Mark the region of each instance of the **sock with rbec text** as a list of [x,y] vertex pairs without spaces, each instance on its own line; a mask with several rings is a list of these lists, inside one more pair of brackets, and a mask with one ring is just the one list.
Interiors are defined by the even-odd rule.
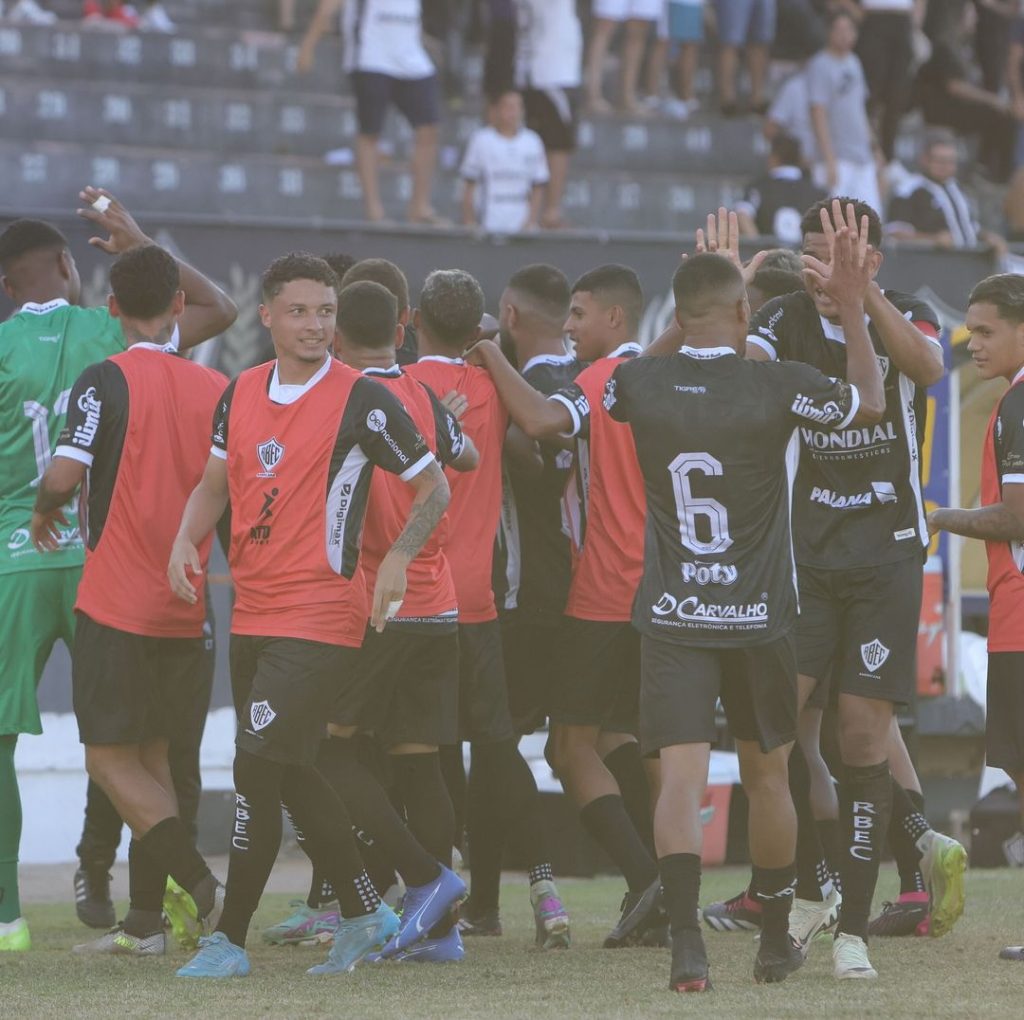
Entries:
[[924,901],[927,895],[925,880],[920,868],[922,854],[917,845],[918,840],[932,828],[924,816],[924,796],[918,791],[903,788],[893,778],[893,800],[889,839],[900,877],[900,899]]
[[585,828],[620,870],[631,892],[640,893],[658,878],[658,866],[634,828],[625,807],[622,797],[610,794],[595,799],[581,809],[580,816]]

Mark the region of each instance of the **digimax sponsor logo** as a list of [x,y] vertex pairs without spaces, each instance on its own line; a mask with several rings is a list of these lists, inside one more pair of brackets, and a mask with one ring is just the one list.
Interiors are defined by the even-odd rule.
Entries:
[[733,565],[697,561],[681,563],[681,572],[684,583],[695,583],[701,586],[714,585],[728,586],[734,583],[738,577],[738,569]]
[[768,608],[767,601],[734,605],[723,605],[704,602],[694,595],[679,601],[667,591],[651,608],[656,617],[673,617],[685,623],[708,625],[719,623],[738,624],[764,624],[768,618]]
[[348,511],[350,506],[353,487],[352,483],[344,483],[341,488],[338,503],[334,513],[334,520],[330,536],[330,546],[336,546],[340,543],[345,527]]
[[816,451],[858,452],[883,448],[896,441],[897,437],[893,422],[885,422],[874,426],[834,431],[820,431],[805,427],[801,429],[801,437],[804,445]]

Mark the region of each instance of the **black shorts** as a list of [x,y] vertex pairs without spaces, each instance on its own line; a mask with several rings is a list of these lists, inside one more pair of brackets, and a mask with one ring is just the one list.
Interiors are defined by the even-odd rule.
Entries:
[[351,81],[356,101],[359,134],[367,136],[379,137],[383,128],[388,107],[393,104],[406,119],[412,128],[436,124],[439,119],[440,102],[437,76],[433,75],[419,79],[400,79],[379,72],[356,71],[351,74]]
[[545,90],[525,88],[522,92],[527,127],[539,134],[547,152],[573,152],[577,147],[577,95],[574,89],[557,88]]
[[108,627],[78,611],[72,658],[73,703],[81,742],[88,745],[117,744],[137,744],[159,738],[180,738],[196,715],[196,704],[205,694],[207,707],[210,694],[203,668],[204,638],[167,638],[143,636]]
[[888,564],[841,570],[798,567],[800,610],[796,635],[799,672],[820,682],[809,704],[819,707],[826,705],[829,684],[834,692],[907,704],[912,699],[916,685],[916,650],[922,598],[923,564],[918,556]]
[[796,651],[791,634],[768,644],[737,648],[706,648],[663,641],[645,635],[642,640],[642,675],[640,701],[640,736],[642,752],[647,756],[664,747],[692,743],[714,743],[718,734],[715,721],[716,702],[721,699],[732,736],[737,740],[756,741],[764,753],[795,740],[797,721]]
[[236,746],[248,753],[287,765],[313,765],[325,732],[329,708],[346,682],[350,683],[359,653],[358,649],[302,639],[231,634],[230,665],[233,697],[238,721]]
[[514,728],[518,734],[531,733],[543,726],[546,720],[552,691],[556,682],[562,635],[563,617],[517,609],[501,616],[501,631],[508,691],[508,700]]
[[459,625],[459,702],[460,738],[475,744],[492,744],[512,739],[516,736],[509,709],[501,629],[497,619],[489,622]]
[[373,734],[384,748],[409,743],[439,746],[456,742],[458,738],[458,679],[459,641],[454,625],[433,634],[393,624],[380,633],[368,627],[354,670],[353,682],[345,685],[331,707],[328,720],[342,726],[356,725],[363,733]]
[[986,762],[990,766],[1004,770],[1016,780],[1024,771],[1024,652],[989,652],[988,659],[986,726]]
[[558,676],[552,695],[550,716],[553,724],[588,726],[596,726],[607,732],[636,734],[640,682],[640,635],[629,623],[584,620],[566,615],[564,620],[558,660]]

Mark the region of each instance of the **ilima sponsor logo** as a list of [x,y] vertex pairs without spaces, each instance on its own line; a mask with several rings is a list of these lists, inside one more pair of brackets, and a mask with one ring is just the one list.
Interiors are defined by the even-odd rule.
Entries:
[[826,425],[843,420],[844,412],[834,400],[830,400],[821,405],[817,404],[812,398],[798,393],[791,406],[791,410],[800,417]]
[[273,469],[279,465],[285,453],[285,447],[277,441],[275,436],[257,446],[257,455],[263,470],[257,473],[257,477],[266,478],[276,477],[276,473]]
[[252,703],[250,710],[250,718],[254,730],[258,732],[270,725],[277,716],[277,713],[272,709],[267,700]]
[[709,626],[717,624],[765,624],[768,619],[767,595],[762,595],[763,601],[753,603],[724,605],[704,602],[694,595],[680,601],[666,591],[651,608],[656,617],[673,617],[683,622]]
[[96,388],[90,386],[81,396],[77,403],[78,409],[86,414],[85,422],[75,428],[72,442],[87,447],[92,445],[99,425],[102,402],[97,399]]
[[687,562],[681,563],[681,572],[684,583],[695,583],[701,586],[712,585],[718,585],[727,586],[732,584],[738,579],[738,569],[733,565],[697,561],[692,563]]
[[874,675],[886,662],[890,654],[890,649],[876,638],[870,642],[860,646],[862,661],[869,674]]

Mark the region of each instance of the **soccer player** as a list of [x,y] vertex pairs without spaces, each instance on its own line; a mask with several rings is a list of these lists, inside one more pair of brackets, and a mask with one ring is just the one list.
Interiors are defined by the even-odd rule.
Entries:
[[[885,380],[886,408],[882,421],[872,427],[827,431],[810,422],[801,427],[800,463],[794,490],[794,532],[801,610],[797,631],[801,705],[819,685],[830,682],[837,687],[839,740],[843,769],[839,778],[842,903],[833,953],[837,978],[875,978],[866,946],[870,908],[891,815],[899,829],[914,833],[923,857],[921,868],[932,894],[932,935],[946,934],[962,911],[965,852],[957,842],[933,831],[889,770],[894,710],[911,699],[927,534],[920,480],[919,445],[926,407],[926,387],[940,378],[944,370],[936,316],[926,304],[905,295],[884,291],[872,280],[863,302],[871,337]],[[751,322],[747,356],[760,360],[797,360],[838,378],[846,377],[848,329],[836,301],[812,275],[804,291],[765,303]],[[867,216],[873,278],[882,263],[878,214],[863,202],[841,199],[812,206],[801,225],[804,253],[826,264],[831,260],[836,231],[846,224],[851,231]],[[801,876],[793,930],[805,944],[828,921],[835,905],[817,889],[813,875]],[[801,839],[816,840],[815,826],[801,826]],[[821,846],[800,856],[822,860]]]
[[[207,427],[226,379],[219,373],[178,357],[170,341],[185,305],[178,265],[165,249],[152,245],[128,250],[111,267],[110,315],[119,320],[128,350],[88,367],[71,387],[67,423],[39,485],[31,525],[32,543],[41,551],[58,551],[67,520],[61,508],[82,488],[86,560],[75,603],[76,625],[72,659],[74,705],[90,778],[101,787],[133,832],[129,856],[130,909],[123,922],[98,940],[75,950],[136,956],[162,955],[165,949],[161,907],[169,872],[192,895],[200,915],[215,921],[218,887],[180,818],[168,760],[168,738],[193,718],[203,655],[204,599],[188,605],[173,597],[165,578],[166,561],[177,529],[177,510],[200,479],[207,457]],[[211,547],[207,540],[198,553],[204,567]]]
[[[965,323],[970,333],[968,348],[982,379],[1005,378],[1010,384],[992,412],[982,453],[981,507],[973,509],[938,508],[928,515],[930,533],[944,532],[985,541],[988,564],[989,613],[986,748],[986,763],[1006,771],[1017,788],[1024,820],[1024,633],[1021,623],[1024,607],[1024,386],[1019,385],[1024,378],[1024,276],[1001,273],[977,283],[971,294]],[[1002,959],[1024,961],[1024,945],[1006,947],[999,953]]]
[[[557,683],[551,693],[549,752],[554,768],[580,812],[585,827],[625,876],[628,888],[620,919],[604,943],[609,949],[631,944],[664,924],[657,865],[650,845],[645,844],[637,814],[649,814],[647,786],[635,737],[639,675],[639,636],[629,623],[632,603],[642,569],[643,483],[630,430],[609,418],[601,403],[604,386],[617,365],[641,352],[635,339],[643,307],[643,294],[636,274],[626,266],[605,265],[588,272],[573,285],[566,331],[575,344],[577,357],[592,364],[550,398],[539,393],[516,372],[492,341],[475,345],[470,360],[487,368],[513,421],[532,440],[576,440],[573,473],[566,488],[566,510],[573,552],[573,570],[561,636]],[[633,757],[623,758],[634,778],[628,783],[608,769],[601,752],[628,746]],[[639,806],[624,798],[639,791]]]
[[[456,961],[464,955],[457,926],[430,936],[431,925],[422,921],[422,908],[447,912],[465,895],[466,885],[450,870],[455,831],[454,811],[440,766],[438,748],[458,742],[459,657],[456,592],[443,544],[447,537],[447,520],[443,520],[408,567],[406,597],[381,634],[368,627],[357,667],[360,690],[346,693],[330,711],[329,738],[322,743],[316,764],[346,804],[354,823],[393,864],[407,886],[400,930],[380,956],[425,961]],[[345,364],[384,385],[399,399],[441,464],[460,472],[475,470],[479,460],[476,448],[431,390],[398,367],[395,353],[403,338],[396,297],[381,284],[365,280],[346,284],[339,295],[335,352]],[[371,484],[362,541],[361,562],[368,586],[372,585],[381,561],[401,531],[413,497],[407,486],[394,476],[376,470]],[[388,753],[398,795],[406,808],[407,828],[375,776],[358,759],[354,737],[357,730],[374,735]]]
[[459,423],[480,452],[480,467],[470,474],[449,475],[452,492],[449,534],[445,549],[452,569],[459,609],[460,682],[459,702],[462,736],[471,743],[471,761],[467,800],[467,825],[471,845],[483,851],[471,854],[471,896],[462,933],[475,935],[477,927],[497,934],[501,865],[500,848],[513,827],[528,859],[530,897],[534,913],[537,945],[547,949],[569,945],[569,917],[559,897],[545,843],[536,780],[518,748],[518,739],[510,716],[500,628],[492,584],[493,555],[502,499],[502,449],[509,420],[489,375],[480,368],[467,365],[459,355],[478,338],[485,300],[479,283],[467,272],[451,270],[431,273],[424,283],[415,317],[420,343],[421,359],[407,371],[438,394],[460,393],[468,404]]
[[711,254],[698,255],[681,263],[673,279],[677,321],[685,342],[674,359],[643,358],[618,366],[607,384],[603,404],[615,420],[630,422],[644,479],[647,509],[643,576],[634,606],[634,625],[642,633],[641,740],[644,754],[660,753],[661,787],[655,812],[655,839],[672,934],[671,990],[707,991],[708,963],[699,925],[700,809],[715,732],[715,706],[720,696],[736,743],[744,786],[750,801],[750,849],[764,922],[753,974],[758,982],[780,982],[804,961],[788,930],[795,878],[796,820],[788,785],[788,758],[797,729],[796,662],[792,634],[798,608],[788,511],[798,428],[805,421],[832,430],[879,421],[884,405],[881,377],[864,323],[862,298],[870,278],[866,220],[856,246],[845,227],[840,233],[831,270],[814,262],[814,277],[834,301],[847,331],[849,384],[829,378],[809,366],[793,363],[769,366],[741,360],[750,315],[742,275],[726,258]]
[[[518,732],[532,732],[546,720],[548,696],[555,683],[562,618],[567,600],[571,571],[570,547],[561,523],[561,501],[572,460],[571,453],[558,443],[535,443],[512,423],[505,440],[505,488],[495,572],[511,712]],[[571,296],[568,278],[554,266],[535,263],[513,273],[499,300],[499,325],[502,350],[532,387],[547,397],[571,384],[584,366],[566,346],[564,332]]]
[[[306,253],[292,253],[275,260],[264,274],[261,319],[272,335],[277,360],[243,372],[225,391],[214,416],[213,445],[202,481],[189,497],[167,569],[174,592],[189,603],[197,598],[198,549],[230,503],[232,514],[230,562],[236,595],[232,624],[232,687],[239,721],[234,768],[236,803],[224,910],[214,934],[201,941],[199,953],[178,972],[180,976],[214,978],[248,974],[250,965],[244,948],[247,932],[280,846],[282,801],[303,833],[308,854],[335,887],[343,917],[327,962],[311,969],[315,973],[344,973],[398,932],[398,918],[381,900],[363,868],[346,808],[314,766],[330,705],[350,686],[367,618],[380,631],[405,594],[405,571],[444,514],[449,494],[443,474],[405,410],[386,389],[338,362],[330,354],[337,307],[337,278],[324,261]],[[401,534],[380,564],[370,610],[359,560],[359,539],[374,465],[403,478],[417,493]]]
[[[0,478],[0,680],[0,951],[30,948],[29,926],[20,915],[17,878],[17,862],[22,816],[14,766],[14,752],[18,734],[42,732],[35,689],[54,642],[60,638],[71,648],[74,632],[73,604],[84,556],[74,505],[66,509],[60,550],[41,556],[30,540],[29,526],[38,484],[50,461],[50,452],[64,426],[70,388],[86,367],[125,349],[121,327],[106,308],[80,309],[81,284],[77,267],[63,234],[47,222],[23,219],[14,221],[0,235],[0,270],[4,290],[19,308],[0,328],[0,431],[4,437]],[[235,306],[212,282],[190,267],[178,263],[186,304],[178,323],[179,345],[189,347],[223,331],[235,320]],[[105,192],[88,186],[81,194],[81,216],[109,234],[91,239],[95,246],[113,256],[150,242],[122,204]],[[106,869],[86,874],[90,895],[109,903]],[[102,198],[110,203],[102,212],[92,205]]]

